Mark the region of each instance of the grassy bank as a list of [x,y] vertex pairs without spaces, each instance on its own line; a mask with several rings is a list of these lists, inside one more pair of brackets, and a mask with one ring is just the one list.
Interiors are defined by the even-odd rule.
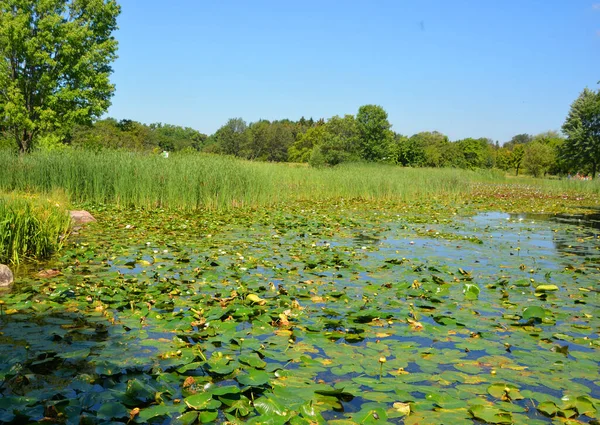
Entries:
[[43,259],[48,257],[62,246],[62,242],[69,230],[70,219],[65,209],[58,206],[52,200],[28,198],[11,195],[0,195],[0,262],[18,263],[24,259]]

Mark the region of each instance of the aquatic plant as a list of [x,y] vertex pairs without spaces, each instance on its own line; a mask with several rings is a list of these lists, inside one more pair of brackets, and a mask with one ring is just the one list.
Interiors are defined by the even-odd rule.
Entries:
[[61,247],[70,227],[70,218],[65,208],[49,199],[37,199],[33,197],[27,197],[12,195],[0,195],[0,262],[7,262],[18,263],[23,259],[42,259],[47,258]]

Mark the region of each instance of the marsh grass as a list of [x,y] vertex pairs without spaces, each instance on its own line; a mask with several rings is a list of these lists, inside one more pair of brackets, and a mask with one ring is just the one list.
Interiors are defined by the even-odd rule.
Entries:
[[14,195],[0,195],[0,262],[10,262],[17,265],[23,259],[46,259],[53,253],[61,248],[64,240],[69,232],[71,220],[65,208],[56,204],[54,200],[29,197]]
[[381,164],[352,164],[320,169],[297,165],[246,161],[230,157],[197,153],[174,154],[167,158],[156,155],[116,151],[92,152],[68,149],[60,152],[39,152],[21,156],[8,152],[0,152],[0,162],[4,165],[0,176],[0,192],[16,191],[45,194],[62,189],[71,202],[79,204],[106,204],[124,207],[225,210],[242,207],[254,208],[294,201],[322,201],[336,198],[407,202],[436,200],[450,203],[466,199],[482,184],[516,184],[549,193],[572,192],[600,194],[600,185],[597,181],[587,182],[525,178],[511,178],[496,170],[474,170],[410,168]]
[[335,198],[375,200],[394,200],[443,199],[451,201],[469,193],[471,183],[504,180],[501,174],[490,171],[472,171],[445,169],[413,169],[381,164],[349,164],[332,168],[319,169],[283,164],[254,162],[216,155],[198,154],[176,154],[166,158],[156,155],[109,151],[95,153],[85,151],[69,150],[59,153],[41,152],[20,156],[7,152],[0,153],[0,160],[4,169],[0,176],[0,191],[19,191],[44,194],[59,189],[64,191],[73,203],[108,204],[127,207],[194,209],[227,209],[241,207],[260,207],[288,201],[305,200],[319,201]]

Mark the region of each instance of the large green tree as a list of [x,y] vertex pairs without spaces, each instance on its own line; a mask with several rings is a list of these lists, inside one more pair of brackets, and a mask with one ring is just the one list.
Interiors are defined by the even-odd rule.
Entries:
[[391,129],[391,125],[388,120],[388,114],[381,106],[375,105],[365,105],[360,107],[356,119],[357,127],[359,136],[358,147],[359,153],[362,159],[369,161],[383,160],[389,149],[389,145],[392,143],[394,135]]
[[0,123],[11,135],[22,152],[30,150],[35,139],[41,133],[51,131],[67,133],[74,124],[89,122],[104,113],[110,105],[110,99],[115,89],[109,79],[112,69],[110,65],[116,57],[117,43],[112,34],[117,27],[116,19],[121,9],[115,0],[0,0]]
[[206,151],[230,155],[241,156],[243,147],[248,144],[248,140],[251,136],[246,122],[241,118],[232,118],[227,121],[227,123],[217,130],[213,136],[211,136],[212,140],[205,149]]
[[539,141],[533,141],[525,146],[525,150],[523,160],[523,166],[535,177],[539,177],[546,174],[554,161],[554,155],[552,147]]
[[562,144],[561,151],[562,158],[568,162],[584,167],[588,167],[594,179],[600,163],[600,91],[595,91],[585,88],[572,105],[565,122],[562,127],[563,132],[567,135],[567,140]]

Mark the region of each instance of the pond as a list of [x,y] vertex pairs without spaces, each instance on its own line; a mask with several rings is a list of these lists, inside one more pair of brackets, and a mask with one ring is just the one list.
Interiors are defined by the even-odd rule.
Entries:
[[47,279],[25,270],[11,293],[4,294],[0,327],[0,423],[46,420],[71,423],[207,423],[228,421],[234,423],[435,424],[509,423],[546,424],[569,417],[573,423],[596,423],[600,406],[599,340],[600,312],[600,216],[557,216],[487,212],[464,217],[449,213],[413,214],[374,211],[325,213],[315,208],[221,216],[211,214],[201,217],[146,213],[104,212],[99,223],[86,229],[52,266],[61,274]]

